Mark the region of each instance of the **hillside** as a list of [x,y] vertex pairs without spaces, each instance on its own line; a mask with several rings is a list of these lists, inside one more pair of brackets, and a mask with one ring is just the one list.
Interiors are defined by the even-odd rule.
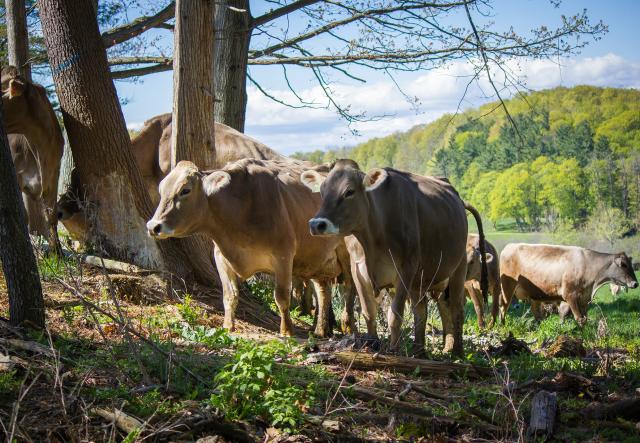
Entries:
[[640,91],[631,89],[601,88],[588,86],[559,88],[520,95],[505,102],[516,125],[510,124],[503,109],[495,102],[456,115],[446,114],[430,124],[415,127],[408,131],[370,140],[348,149],[296,155],[318,162],[330,161],[338,157],[349,157],[357,161],[364,170],[374,167],[390,166],[423,174],[442,174],[449,177],[464,197],[480,207],[490,219],[513,218],[522,229],[538,228],[544,225],[555,228],[559,222],[567,221],[575,225],[583,223],[598,205],[620,210],[631,225],[637,224],[640,205]]

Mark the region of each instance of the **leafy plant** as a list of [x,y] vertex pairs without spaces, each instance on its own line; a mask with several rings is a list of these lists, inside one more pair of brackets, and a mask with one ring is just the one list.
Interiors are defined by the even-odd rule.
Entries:
[[231,363],[225,366],[215,377],[216,391],[209,400],[210,404],[221,411],[230,419],[244,419],[252,417],[259,417],[267,421],[272,426],[280,428],[286,432],[293,432],[302,424],[304,411],[308,408],[314,397],[314,385],[311,383],[304,387],[297,386],[291,382],[285,369],[273,363],[278,359],[286,360],[291,347],[287,343],[275,342],[261,345],[250,342],[241,343]]
[[202,315],[202,310],[192,304],[192,298],[190,294],[185,294],[183,302],[177,305],[178,311],[183,321],[187,323],[189,326],[193,326],[197,325],[199,319]]

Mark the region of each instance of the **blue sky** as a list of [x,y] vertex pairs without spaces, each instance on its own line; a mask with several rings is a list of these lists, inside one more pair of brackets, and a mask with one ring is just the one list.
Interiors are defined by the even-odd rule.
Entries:
[[[402,89],[419,99],[420,103],[417,109],[406,102],[388,78],[369,71],[365,72],[367,83],[363,84],[338,77],[333,86],[341,103],[352,105],[354,110],[365,112],[369,115],[389,115],[384,119],[351,125],[360,135],[352,134],[349,125],[332,110],[322,109],[291,109],[271,101],[250,85],[246,132],[284,154],[349,145],[432,121],[444,113],[455,112],[467,81],[459,77],[469,74],[471,67],[458,61],[445,69],[407,73],[396,78]],[[525,61],[513,67],[532,90],[580,84],[640,88],[640,53],[637,47],[640,37],[638,21],[640,14],[640,1],[632,0],[603,1],[599,0],[564,0],[559,8],[554,8],[548,0],[495,0],[491,16],[483,19],[495,22],[496,29],[504,30],[511,26],[520,34],[543,24],[552,27],[559,25],[561,14],[572,15],[586,8],[593,23],[602,20],[609,26],[609,32],[599,41],[590,43],[578,56],[558,61]],[[116,82],[118,94],[129,103],[122,108],[129,127],[139,127],[146,119],[171,110],[172,72],[166,72],[145,77],[137,83]],[[278,69],[254,67],[250,70],[252,76],[276,96],[285,98],[289,96]],[[304,69],[291,71],[290,77],[305,98],[321,100],[316,83]],[[475,106],[487,101],[488,86],[481,81],[469,92],[462,108]],[[256,15],[270,7],[265,1],[251,2],[252,12]]]

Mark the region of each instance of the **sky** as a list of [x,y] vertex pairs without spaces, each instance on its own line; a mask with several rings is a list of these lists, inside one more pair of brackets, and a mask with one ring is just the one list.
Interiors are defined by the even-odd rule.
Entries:
[[[428,71],[405,73],[395,78],[404,93],[418,99],[417,104],[408,102],[390,79],[377,73],[365,72],[366,84],[337,77],[332,85],[336,99],[343,104],[349,104],[354,112],[364,112],[369,116],[385,116],[379,119],[349,124],[332,109],[294,109],[275,102],[249,84],[245,132],[285,155],[295,152],[350,146],[370,139],[409,129],[415,125],[429,123],[445,113],[455,112],[459,105],[462,110],[494,100],[486,79],[482,79],[463,94],[472,68],[466,62],[454,62],[444,68]],[[538,90],[562,86],[568,87],[580,84],[640,89],[640,52],[637,47],[640,37],[637,19],[640,15],[640,1],[634,0],[565,0],[555,9],[548,0],[494,0],[490,18],[499,30],[511,26],[521,34],[539,25],[558,26],[561,14],[572,15],[586,9],[592,23],[602,20],[610,28],[600,41],[592,42],[576,56],[559,60],[526,60],[511,65],[529,89]],[[136,82],[115,82],[120,98],[126,101],[123,111],[129,128],[140,128],[145,120],[171,110],[172,72],[147,76]],[[278,72],[272,68],[252,67],[249,74],[273,95],[286,100],[292,97]],[[320,89],[305,69],[291,71],[290,78],[301,97],[320,104],[325,103]],[[267,8],[268,4],[262,0],[250,3],[255,16]]]

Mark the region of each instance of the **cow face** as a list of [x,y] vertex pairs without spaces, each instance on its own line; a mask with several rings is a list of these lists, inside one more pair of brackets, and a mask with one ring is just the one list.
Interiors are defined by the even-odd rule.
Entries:
[[629,288],[633,289],[638,287],[638,282],[633,269],[632,258],[627,256],[625,253],[620,253],[615,255],[613,260],[608,269],[607,276],[615,283],[621,286],[625,286]]
[[[475,279],[479,279],[481,274],[481,254],[480,249],[473,247],[467,249],[467,269],[466,280]],[[485,253],[486,264],[488,264],[492,262],[494,258],[493,254],[489,253]]]
[[1,78],[2,98],[3,112],[6,120],[7,132],[17,132],[10,120],[6,116],[11,116],[15,119],[19,119],[28,109],[25,98],[28,86],[28,82],[19,75],[17,68],[10,66],[2,70]]
[[208,207],[207,194],[214,191],[216,186],[220,187],[224,186],[224,181],[229,175],[223,171],[217,171],[207,176],[203,175],[192,162],[181,161],[159,184],[160,202],[152,219],[147,222],[148,234],[159,239],[174,237],[185,237],[196,233],[201,220]]
[[366,194],[380,186],[387,177],[387,172],[382,169],[375,169],[365,175],[354,161],[346,160],[339,160],[331,169],[326,178],[314,170],[305,171],[301,176],[302,182],[314,191],[320,191],[322,202],[321,208],[315,216],[309,220],[309,227],[312,235],[339,235],[344,236],[349,235],[360,228],[368,216],[368,198]]

